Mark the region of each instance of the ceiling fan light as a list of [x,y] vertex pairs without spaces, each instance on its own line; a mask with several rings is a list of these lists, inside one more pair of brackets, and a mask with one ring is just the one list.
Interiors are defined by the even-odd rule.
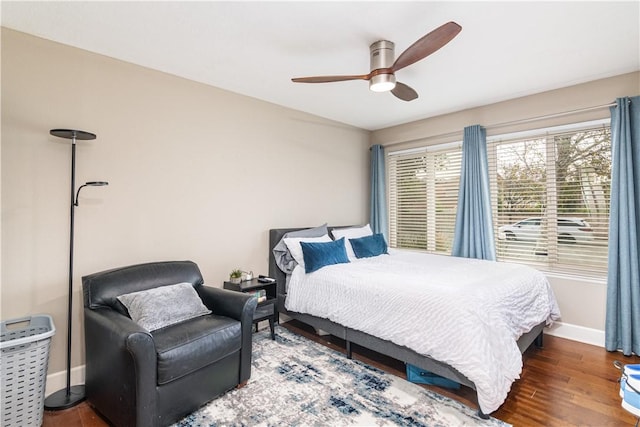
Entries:
[[383,92],[390,91],[394,89],[396,85],[396,80],[394,74],[379,74],[372,77],[369,82],[369,87],[371,91],[378,92]]

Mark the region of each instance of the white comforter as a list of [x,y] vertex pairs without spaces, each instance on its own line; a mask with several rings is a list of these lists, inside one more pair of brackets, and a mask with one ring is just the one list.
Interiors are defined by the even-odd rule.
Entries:
[[560,313],[553,292],[544,274],[532,268],[521,265],[435,255],[408,251],[390,250],[390,254],[322,268],[306,275],[302,267],[296,267],[291,276],[285,305],[288,310],[326,318],[343,325],[410,348],[415,351],[451,365],[475,384],[480,408],[487,414],[496,410],[504,401],[514,380],[520,377],[522,366],[522,357],[516,342],[520,336],[542,321],[550,323],[560,317]]

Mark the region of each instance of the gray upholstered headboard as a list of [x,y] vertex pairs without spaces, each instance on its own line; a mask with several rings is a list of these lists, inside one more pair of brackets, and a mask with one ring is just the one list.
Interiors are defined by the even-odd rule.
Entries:
[[[286,274],[282,272],[275,262],[275,258],[273,253],[273,249],[286,233],[305,229],[313,227],[300,227],[296,228],[269,229],[269,276],[277,280],[277,295],[286,295]],[[327,229],[330,231],[337,228],[343,228],[351,226],[332,226]]]

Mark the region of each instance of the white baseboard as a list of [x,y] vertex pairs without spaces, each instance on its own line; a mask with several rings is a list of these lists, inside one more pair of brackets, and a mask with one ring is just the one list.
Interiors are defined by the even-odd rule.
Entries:
[[604,331],[561,322],[555,322],[550,328],[546,328],[544,332],[550,335],[572,340],[605,348],[605,333]]
[[[48,396],[53,393],[59,390],[66,388],[66,370],[47,375],[45,391],[45,396]],[[70,381],[72,386],[80,384],[84,384],[85,380],[85,365],[80,365],[82,366],[75,367],[71,369]]]
[[[544,330],[545,334],[581,342],[601,347],[605,347],[605,335],[604,331],[566,323],[560,322],[555,322],[552,326]],[[47,396],[57,391],[66,387],[66,371],[60,371],[47,376],[45,394]],[[85,364],[71,369],[71,385],[84,384],[85,380]]]

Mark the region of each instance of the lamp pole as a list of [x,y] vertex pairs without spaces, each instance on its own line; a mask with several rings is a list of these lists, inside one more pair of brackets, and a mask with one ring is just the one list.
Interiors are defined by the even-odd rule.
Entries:
[[85,398],[85,389],[84,385],[79,385],[71,386],[71,365],[72,331],[73,275],[74,233],[74,214],[75,208],[78,204],[78,197],[81,189],[85,186],[97,186],[108,185],[108,183],[103,181],[96,181],[88,182],[79,188],[76,195],[75,190],[76,140],[92,140],[96,138],[95,134],[79,130],[63,129],[54,129],[50,131],[51,135],[72,140],[71,161],[70,211],[70,232],[69,255],[68,290],[67,336],[66,384],[66,388],[57,391],[47,397],[44,403],[45,409],[50,410],[60,410],[72,407],[82,402]]

